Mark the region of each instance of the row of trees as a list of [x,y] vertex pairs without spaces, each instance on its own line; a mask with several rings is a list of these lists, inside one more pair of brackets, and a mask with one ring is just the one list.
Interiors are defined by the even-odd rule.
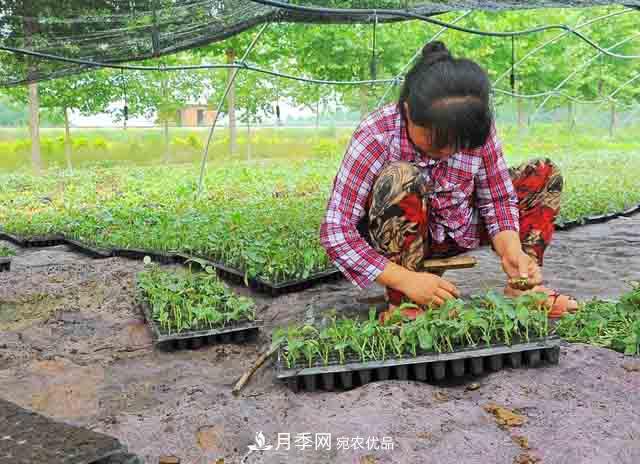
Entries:
[[[271,24],[248,58],[249,62],[263,68],[316,79],[348,81],[394,77],[402,74],[406,65],[428,40],[441,30],[439,26],[414,21],[376,25],[374,49],[374,25],[337,25]],[[497,88],[511,89],[509,67],[542,43],[551,42],[548,46],[515,67],[514,91],[530,95],[556,88],[583,100],[603,99],[625,84],[615,95],[615,101],[628,104],[637,101],[640,79],[626,84],[640,69],[636,61],[608,58],[575,37],[557,30],[511,38],[491,38],[449,30],[440,37],[456,55],[475,59],[486,67]],[[71,166],[68,115],[72,110],[91,115],[105,111],[116,102],[120,102],[113,116],[122,120],[125,94],[129,116],[154,114],[167,133],[178,108],[187,103],[203,99],[213,105],[217,104],[231,72],[227,70],[164,72],[119,71],[102,69],[29,86],[0,90],[16,102],[30,103],[32,135],[37,138],[37,107],[41,106],[59,112],[65,120],[68,160]],[[388,87],[380,85],[334,86],[308,84],[241,70],[225,107],[218,109],[228,115],[233,151],[235,136],[236,107],[243,122],[252,123],[272,114],[279,103],[284,101],[307,108],[319,116],[323,108],[345,107],[365,114],[373,108]],[[499,13],[473,12],[456,24],[472,29],[496,31],[520,30],[547,24],[568,24],[578,28],[594,41],[618,54],[640,54],[637,25],[640,12],[616,7],[591,9],[556,9]],[[171,66],[231,62],[239,58],[256,34],[254,29],[221,42],[144,63],[155,66]],[[547,108],[567,104],[566,100],[551,97],[545,104]],[[444,21],[453,21],[460,13],[437,16]],[[9,65],[7,55],[0,56],[0,67]],[[595,19],[616,11],[621,14],[601,20]],[[495,101],[499,104],[506,98],[499,93]],[[389,92],[387,99],[395,98],[397,92]],[[38,166],[39,160],[34,150],[34,164]]]

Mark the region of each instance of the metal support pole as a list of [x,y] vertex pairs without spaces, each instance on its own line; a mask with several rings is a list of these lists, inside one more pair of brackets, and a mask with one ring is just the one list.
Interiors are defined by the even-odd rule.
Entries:
[[[202,190],[207,159],[210,145],[220,112],[219,110],[223,105],[239,71],[239,68],[234,68],[233,73],[228,81],[227,85],[218,106],[207,140],[201,163],[198,185],[197,197],[199,197]],[[244,64],[245,60],[269,25],[269,23],[265,23],[256,36],[250,44],[241,58],[240,63]]]

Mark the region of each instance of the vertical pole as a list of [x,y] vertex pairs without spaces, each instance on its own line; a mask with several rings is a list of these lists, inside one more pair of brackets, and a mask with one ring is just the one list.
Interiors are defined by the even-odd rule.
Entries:
[[28,85],[29,95],[29,128],[31,139],[31,152],[32,164],[36,175],[41,175],[43,167],[42,164],[40,143],[39,130],[40,126],[39,113],[39,106],[38,83],[32,83]]
[[[237,151],[237,136],[236,125],[235,102],[235,86],[234,82],[236,69],[229,69],[228,74],[228,82],[230,86],[227,98],[229,124],[230,146],[230,152],[233,156]],[[226,52],[227,63],[231,64],[235,61],[236,55],[234,49],[227,49]]]

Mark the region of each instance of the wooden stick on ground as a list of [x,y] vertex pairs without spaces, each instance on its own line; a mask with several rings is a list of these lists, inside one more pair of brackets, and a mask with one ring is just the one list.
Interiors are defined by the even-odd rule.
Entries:
[[264,353],[260,355],[252,367],[241,377],[232,390],[232,394],[237,395],[241,390],[248,382],[250,378],[266,361],[270,357],[278,350],[279,346],[276,344]]

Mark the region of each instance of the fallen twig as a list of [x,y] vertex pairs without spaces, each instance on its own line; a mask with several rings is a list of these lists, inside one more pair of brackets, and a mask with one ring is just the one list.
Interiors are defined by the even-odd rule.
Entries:
[[259,369],[263,365],[267,359],[275,353],[279,347],[279,344],[275,344],[268,350],[259,356],[258,358],[251,368],[241,377],[232,390],[232,394],[237,395],[241,390],[248,382],[253,373]]

